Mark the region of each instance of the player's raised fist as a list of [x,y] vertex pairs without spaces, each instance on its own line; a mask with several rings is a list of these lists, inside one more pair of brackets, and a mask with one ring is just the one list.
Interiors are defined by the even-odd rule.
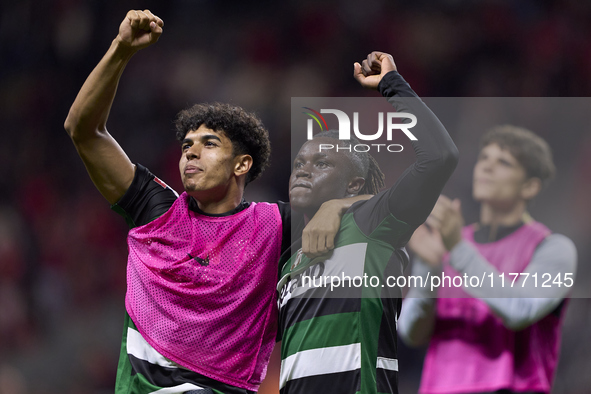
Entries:
[[354,78],[364,87],[372,89],[377,89],[379,83],[384,75],[391,71],[398,70],[391,55],[383,52],[375,51],[369,54],[365,60],[360,64],[359,62],[354,63]]
[[137,51],[150,45],[157,42],[163,31],[162,29],[164,22],[158,17],[153,14],[148,10],[141,11],[137,10],[130,10],[120,25],[118,38],[119,42]]

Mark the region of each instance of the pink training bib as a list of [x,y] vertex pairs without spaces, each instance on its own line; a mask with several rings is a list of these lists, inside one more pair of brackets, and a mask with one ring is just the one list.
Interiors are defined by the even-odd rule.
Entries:
[[[439,292],[435,327],[425,360],[420,390],[420,394],[437,394],[491,392],[501,389],[507,389],[513,392],[550,392],[557,364],[560,339],[560,323],[562,315],[551,314],[523,330],[513,331],[504,326],[502,320],[493,313],[484,301],[470,297],[460,288],[442,288]],[[537,222],[531,222],[524,225],[513,233],[495,242],[479,244],[473,240],[474,226],[468,226],[463,229],[463,238],[474,245],[485,259],[501,272],[522,272],[530,262],[536,248],[551,232],[547,227]],[[445,275],[452,276],[459,274],[444,260]]]
[[246,209],[233,215],[222,217],[211,217],[191,211],[188,207],[190,197],[184,192],[163,216],[143,226],[132,229],[128,236],[129,255],[127,277],[126,309],[142,335],[160,354],[196,372],[221,382],[250,390],[256,391],[266,373],[266,367],[275,342],[277,313],[276,298],[277,267],[280,254],[282,222],[277,204],[253,203]]

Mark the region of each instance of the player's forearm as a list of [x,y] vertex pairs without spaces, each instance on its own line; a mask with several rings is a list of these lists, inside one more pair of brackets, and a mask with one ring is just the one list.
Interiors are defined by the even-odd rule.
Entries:
[[441,272],[431,267],[426,263],[415,257],[411,276],[418,276],[422,277],[422,281],[425,285],[411,288],[403,301],[401,315],[398,321],[398,332],[402,340],[409,346],[416,347],[426,345],[429,341],[431,337],[435,323],[437,290],[432,290],[424,283],[427,279],[427,274],[437,275]]
[[322,204],[322,208],[328,209],[336,215],[341,216],[355,203],[359,201],[367,200],[373,196],[371,195],[356,195],[358,196],[349,197],[341,199],[329,200]]
[[430,299],[406,297],[403,301],[401,315],[398,321],[398,332],[400,337],[407,346],[414,347],[419,347],[428,344],[431,337],[435,323],[435,299]]
[[340,227],[342,215],[356,202],[369,199],[372,195],[360,195],[341,199],[330,200],[323,203],[312,219],[306,225],[302,233],[302,250],[308,257],[313,258],[318,257],[334,249],[334,241]]
[[522,329],[540,320],[553,310],[568,294],[570,287],[553,285],[546,287],[542,286],[544,277],[565,279],[569,277],[573,279],[576,272],[576,250],[573,243],[567,238],[558,234],[554,234],[549,237],[538,247],[526,269],[521,273],[505,273],[502,280],[499,271],[491,264],[470,244],[465,241],[461,242],[453,248],[450,254],[450,265],[462,275],[473,277],[486,278],[482,286],[464,287],[465,291],[474,297],[480,298],[487,303],[496,315],[500,317],[508,328],[515,330]]
[[389,197],[391,214],[415,228],[426,220],[445,184],[453,172],[458,162],[458,151],[447,131],[438,119],[397,72],[390,72],[383,77],[379,85],[379,90],[398,111],[410,113],[416,116],[417,120],[416,126],[408,130],[418,139],[411,142],[416,154],[416,162],[407,169],[396,184],[391,190]]
[[427,107],[401,75],[394,71],[385,75],[380,82],[378,89],[399,112],[411,113],[417,117],[417,125],[410,130],[417,140],[411,142],[417,156],[417,170],[422,171],[437,171],[449,177],[455,168],[458,160],[458,150],[446,129],[432,111]]
[[71,107],[64,126],[69,135],[75,142],[95,137],[106,130],[106,124],[121,75],[126,65],[135,52],[130,47],[120,43],[116,37],[105,55],[86,80]]

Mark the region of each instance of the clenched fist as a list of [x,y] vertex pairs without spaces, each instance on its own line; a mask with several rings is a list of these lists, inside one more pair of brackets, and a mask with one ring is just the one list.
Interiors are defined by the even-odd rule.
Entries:
[[156,16],[146,9],[145,11],[133,10],[129,11],[120,25],[117,40],[122,44],[129,47],[135,51],[139,50],[157,42],[163,31],[162,28],[164,24],[163,20]]
[[361,64],[356,62],[354,65],[354,77],[363,87],[371,89],[377,89],[379,83],[385,74],[391,71],[396,71],[397,69],[393,59],[391,55],[383,52],[375,51],[369,54],[365,60]]

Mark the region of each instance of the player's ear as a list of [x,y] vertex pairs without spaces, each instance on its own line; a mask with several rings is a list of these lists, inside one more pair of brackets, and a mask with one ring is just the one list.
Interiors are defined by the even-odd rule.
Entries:
[[249,171],[252,166],[253,162],[253,160],[251,156],[247,154],[242,154],[244,155],[237,155],[235,158],[235,167],[234,172],[236,176],[240,176],[245,174]]
[[522,198],[528,201],[532,199],[541,191],[542,187],[542,183],[540,179],[536,177],[534,177],[525,181],[522,186],[521,190],[521,194]]
[[362,177],[354,177],[349,183],[347,189],[347,193],[350,195],[355,195],[359,194],[365,183],[365,179]]

